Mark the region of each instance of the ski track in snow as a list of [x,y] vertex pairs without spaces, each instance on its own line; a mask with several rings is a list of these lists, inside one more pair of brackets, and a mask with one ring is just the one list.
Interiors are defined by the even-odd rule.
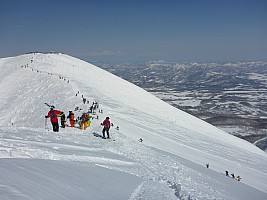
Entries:
[[[164,109],[155,116],[156,111],[145,111],[150,109],[149,105],[146,107],[135,105],[134,100],[118,101],[122,98],[127,99],[128,88],[119,88],[126,93],[121,96],[114,91],[106,90],[109,85],[100,83],[106,79],[106,74],[95,71],[99,78],[99,82],[94,82],[92,77],[82,76],[87,73],[84,62],[65,56],[39,54],[35,55],[29,54],[9,60],[5,59],[0,61],[0,66],[3,65],[0,77],[0,85],[7,90],[1,90],[2,95],[0,109],[0,158],[37,159],[84,163],[126,173],[142,178],[143,182],[136,187],[129,199],[133,200],[144,199],[193,199],[238,199],[238,188],[249,188],[248,186],[219,174],[228,168],[238,170],[247,184],[252,186],[256,183],[260,190],[267,191],[266,185],[267,161],[265,156],[249,145],[247,151],[240,147],[247,143],[235,138],[228,139],[228,135],[221,135],[226,141],[218,139],[216,129],[206,125],[207,132],[214,131],[214,136],[190,127],[200,123],[197,119],[192,126],[186,119],[184,124],[171,113],[166,114]],[[98,101],[105,114],[98,113],[100,120],[94,119],[89,130],[83,131],[73,128],[60,129],[59,133],[52,132],[50,121],[46,122],[48,129],[44,130],[45,124],[44,116],[49,109],[43,102],[55,105],[59,109],[64,110],[66,115],[68,110],[72,110],[77,106],[86,111],[94,100]],[[103,140],[94,136],[94,132],[101,135],[102,129],[99,125],[105,116],[110,116],[113,123],[120,126],[120,132],[111,127],[111,140]],[[82,94],[90,101],[89,105],[82,103]],[[204,168],[207,161],[215,171]],[[33,57],[34,63],[22,68],[28,62]],[[136,140],[141,137],[145,140],[142,144]],[[138,90],[136,95],[141,94],[140,98],[144,98],[142,92]],[[246,194],[246,199],[250,198],[249,194],[250,188]],[[75,112],[76,117],[81,113]],[[255,174],[252,179],[250,173]],[[61,75],[65,80],[59,79]],[[16,191],[11,192],[16,196]],[[0,190],[5,188],[4,184]],[[236,142],[236,146],[232,145]]]

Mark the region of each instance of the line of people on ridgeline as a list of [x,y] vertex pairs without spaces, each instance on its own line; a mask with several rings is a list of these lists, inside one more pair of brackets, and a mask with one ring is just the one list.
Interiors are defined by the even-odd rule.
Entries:
[[[232,175],[230,176],[228,171],[226,170],[225,172],[225,176],[230,177],[238,181],[241,181],[241,177],[239,175],[235,177],[234,173],[230,174]],[[208,164],[207,162],[206,167],[209,168],[209,163]]]
[[[36,70],[37,73],[42,73],[42,71],[38,70],[35,69],[29,66],[31,65],[29,64],[28,63],[24,65],[21,65],[21,68],[29,68],[32,70],[30,71],[35,71]],[[71,82],[65,78],[64,77],[59,75],[59,78],[65,81],[67,80],[67,83]],[[32,57],[30,61],[31,64],[34,62],[34,58]],[[53,74],[48,72],[48,75],[53,75]]]
[[[95,101],[94,101],[92,106],[89,108],[92,110],[96,110],[99,106],[97,102]],[[85,95],[81,95],[83,104],[89,104],[89,100],[88,100],[83,96]],[[75,95],[77,98],[79,93],[80,95],[80,93],[78,90],[76,94]]]
[[[93,101],[92,105],[90,106],[88,112],[92,113],[93,115],[95,112],[99,107],[99,105],[97,101]],[[83,94],[81,95],[83,104],[89,104],[89,100],[87,100]],[[80,95],[80,91],[76,91],[78,92],[75,94],[75,95],[77,98],[79,93]],[[99,110],[99,113],[103,113],[103,110]]]
[[[236,179],[238,181],[242,180],[240,179],[242,178],[238,175],[236,178],[233,172],[231,175],[231,178]],[[229,174],[229,172],[227,171],[225,171],[225,175],[228,177],[230,177]]]

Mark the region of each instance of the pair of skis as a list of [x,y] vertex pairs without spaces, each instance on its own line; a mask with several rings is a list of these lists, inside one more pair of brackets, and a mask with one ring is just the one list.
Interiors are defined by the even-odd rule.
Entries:
[[93,134],[96,138],[97,137],[108,140],[115,141],[115,139],[111,138],[112,137],[108,138],[104,137],[103,136],[99,134],[94,132]]

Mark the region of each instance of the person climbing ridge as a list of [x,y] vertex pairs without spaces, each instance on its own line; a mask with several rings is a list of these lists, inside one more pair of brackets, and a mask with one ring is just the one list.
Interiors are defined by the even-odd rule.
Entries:
[[58,115],[61,119],[61,127],[64,128],[65,128],[66,117],[65,116],[64,112],[63,111]]
[[74,113],[71,111],[69,111],[69,116],[68,114],[67,119],[69,119],[71,127],[75,127],[74,122],[75,122],[74,117]]
[[87,122],[89,121],[89,116],[85,113],[83,113],[81,119],[80,125],[80,129],[86,130],[87,126]]
[[54,132],[58,132],[59,131],[58,116],[61,112],[62,111],[56,110],[53,109],[56,107],[52,106],[51,105],[50,111],[48,113],[45,117],[46,118],[50,118],[50,119],[53,129]]
[[235,176],[233,172],[231,175],[234,180],[235,178]]
[[103,126],[104,126],[102,131],[103,137],[103,139],[106,139],[105,134],[106,131],[107,135],[108,140],[110,138],[109,134],[110,124],[109,117],[105,117],[107,118],[100,124]]
[[229,172],[227,171],[225,171],[225,175],[229,177]]
[[86,101],[86,98],[83,98],[83,102],[85,105]]

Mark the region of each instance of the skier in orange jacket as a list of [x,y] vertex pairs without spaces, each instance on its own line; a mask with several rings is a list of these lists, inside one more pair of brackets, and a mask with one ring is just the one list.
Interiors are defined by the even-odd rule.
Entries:
[[71,127],[75,127],[74,122],[75,121],[74,118],[74,113],[71,111],[69,111],[69,116],[68,114],[67,119],[70,119],[70,123]]

